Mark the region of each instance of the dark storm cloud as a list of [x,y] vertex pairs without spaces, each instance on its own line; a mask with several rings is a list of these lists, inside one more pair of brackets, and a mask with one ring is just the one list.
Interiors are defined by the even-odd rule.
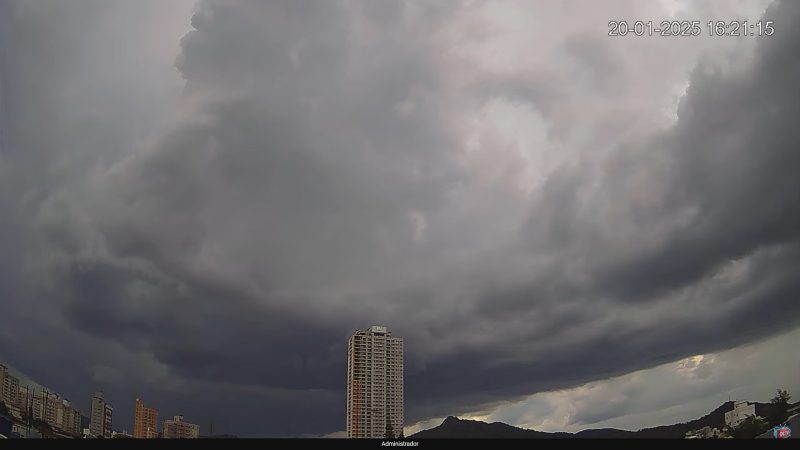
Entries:
[[[795,175],[798,158],[796,147],[800,134],[792,124],[800,109],[793,84],[800,70],[793,57],[796,50],[797,26],[787,25],[780,37],[760,40],[756,54],[746,70],[728,75],[702,65],[694,71],[689,91],[679,110],[679,121],[669,134],[619,151],[600,176],[611,201],[635,196],[637,190],[650,190],[644,200],[621,202],[621,218],[642,228],[658,226],[666,220],[681,220],[651,245],[633,248],[629,260],[613,266],[603,261],[598,286],[609,289],[619,296],[640,299],[699,280],[721,264],[747,255],[764,246],[796,242],[800,228],[800,214],[795,206],[800,202],[800,183]],[[572,234],[590,235],[592,224],[583,222],[574,206],[576,194],[585,180],[554,179],[552,183],[564,207],[553,207],[556,221],[549,226],[550,235],[556,242],[571,241]],[[796,7],[781,4],[791,15]],[[539,221],[534,207],[531,222]]]
[[[595,141],[615,143],[608,159],[579,158],[578,164],[552,171],[529,197],[514,186],[521,162],[511,158],[504,167],[472,162],[465,141],[464,110],[503,98],[518,106],[532,103],[565,145],[583,125],[580,118],[563,121],[575,105],[574,88],[553,78],[556,73],[500,74],[485,71],[463,81],[453,74],[471,67],[453,53],[457,3],[427,5],[399,2],[201,2],[197,6],[176,64],[187,86],[177,106],[126,94],[139,72],[134,60],[107,60],[109,48],[80,46],[108,35],[79,33],[96,15],[50,2],[30,10],[15,2],[2,2],[2,83],[4,147],[0,153],[0,205],[5,211],[0,263],[4,307],[0,346],[34,378],[47,378],[47,367],[36,359],[56,352],[66,377],[54,387],[79,397],[99,386],[114,394],[124,410],[136,395],[151,399],[167,414],[192,411],[203,427],[212,414],[224,415],[228,432],[281,435],[333,432],[344,427],[344,345],[349,331],[383,322],[407,341],[407,421],[473,410],[537,391],[569,387],[704,352],[735,346],[798,325],[799,203],[797,132],[800,30],[786,18],[800,16],[800,6],[783,1],[766,14],[783,18],[779,34],[759,41],[753,60],[725,72],[700,64],[672,129],[619,143],[612,128]],[[577,32],[557,45],[596,97],[623,94],[630,79],[617,48]],[[482,136],[491,160],[503,160],[502,144]],[[85,76],[95,64],[106,89],[97,89]],[[24,55],[45,55],[57,36],[57,55],[46,63]],[[47,28],[65,12],[64,27]],[[155,108],[170,119],[147,116]]]
[[[498,341],[478,350],[463,349],[457,357],[439,361],[417,376],[411,375],[408,382],[421,392],[419,406],[426,416],[440,416],[448,413],[449,405],[442,407],[441,403],[448,397],[476,405],[496,399],[512,397],[526,393],[573,386],[586,381],[585,373],[593,373],[599,379],[674,360],[696,353],[699,345],[706,351],[733,347],[796,326],[799,309],[794,300],[799,284],[794,276],[799,266],[797,245],[783,255],[765,257],[764,268],[751,275],[752,287],[742,292],[730,292],[728,296],[709,299],[694,296],[690,302],[674,302],[676,311],[665,314],[680,316],[680,320],[666,320],[662,322],[649,318],[636,323],[620,312],[617,319],[604,314],[565,314],[567,323],[556,323],[557,330],[543,336],[535,321],[528,334],[510,335],[504,329],[513,319],[497,324],[494,338]],[[476,361],[480,361],[480,376],[468,377],[462,374],[474,372]],[[554,335],[562,338],[554,341]],[[703,311],[714,311],[713,315]]]

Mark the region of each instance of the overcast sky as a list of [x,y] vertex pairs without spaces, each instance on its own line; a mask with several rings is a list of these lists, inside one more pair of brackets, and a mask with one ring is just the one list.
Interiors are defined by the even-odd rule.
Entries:
[[[406,340],[406,423],[410,431],[449,415],[500,421],[550,431],[605,426],[633,429],[699,417],[731,397],[765,401],[778,386],[800,393],[797,344],[800,324],[800,84],[800,3],[789,1],[459,1],[7,0],[0,2],[0,359],[65,396],[87,413],[92,390],[103,389],[115,408],[115,429],[132,429],[133,400],[139,395],[165,417],[179,414],[217,432],[259,436],[327,435],[345,428],[346,339],[356,329],[380,323]],[[608,20],[699,19],[704,25],[701,37],[608,37]],[[708,37],[708,19],[776,20],[772,37]]]

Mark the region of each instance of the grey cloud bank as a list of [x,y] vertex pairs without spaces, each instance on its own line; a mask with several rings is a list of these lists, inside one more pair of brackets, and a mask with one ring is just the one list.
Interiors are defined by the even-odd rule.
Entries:
[[[7,2],[0,3],[0,132],[0,297],[0,356],[39,381],[79,399],[102,386],[120,406],[123,424],[136,396],[155,399],[161,411],[195,411],[202,426],[216,413],[217,427],[240,434],[290,435],[331,433],[343,428],[345,338],[354,329],[381,322],[407,340],[407,422],[488,408],[509,399],[620,375],[689,356],[734,347],[798,327],[800,198],[798,147],[800,20],[800,4],[773,2],[764,17],[781,17],[777,35],[735,48],[730,42],[683,43],[613,41],[603,35],[603,10],[588,8],[576,19],[566,20],[575,2],[545,5],[543,15],[564,24],[564,30],[523,48],[506,9],[526,8],[518,3],[289,2],[207,1],[177,7],[163,19],[157,2]],[[667,103],[661,92],[688,81],[688,88],[673,118],[647,103]],[[141,37],[162,32],[175,54]],[[648,44],[663,51],[634,63],[625,54],[646,58]],[[649,61],[665,70],[644,72]]]

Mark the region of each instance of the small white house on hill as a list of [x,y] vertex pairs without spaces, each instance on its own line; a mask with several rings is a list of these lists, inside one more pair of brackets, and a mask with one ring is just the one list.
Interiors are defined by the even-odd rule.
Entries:
[[748,417],[756,415],[755,408],[755,404],[749,404],[745,401],[737,401],[734,405],[734,409],[725,413],[725,422],[728,427],[735,428],[740,424]]

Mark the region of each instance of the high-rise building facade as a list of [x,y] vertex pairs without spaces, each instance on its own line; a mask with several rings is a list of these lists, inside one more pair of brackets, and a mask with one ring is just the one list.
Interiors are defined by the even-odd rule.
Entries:
[[351,438],[390,438],[402,436],[404,423],[403,382],[403,339],[392,335],[384,326],[373,326],[366,330],[358,331],[348,340],[347,379],[347,421],[346,426],[347,436]]
[[94,393],[91,404],[90,429],[90,433],[96,437],[110,439],[112,436],[112,430],[113,410],[112,406],[105,401],[103,393],[99,391]]
[[177,415],[171,420],[165,420],[163,426],[163,438],[168,439],[198,439],[200,434],[200,429],[199,425],[194,424],[183,421],[183,415]]
[[63,400],[63,404],[59,411],[58,418],[57,420],[60,428],[64,431],[74,436],[79,436],[81,433],[81,416],[79,411],[71,407],[70,402],[66,400]]
[[135,404],[134,429],[134,438],[158,438],[158,430],[157,426],[158,422],[158,411],[153,408],[146,407],[141,399],[137,398]]
[[34,420],[44,420],[43,409],[44,400],[46,391],[40,391],[37,396],[37,391],[29,386],[20,389],[19,402],[21,408],[22,416],[27,419]]
[[74,436],[80,435],[81,429],[81,417],[80,412],[73,408],[68,400],[61,397],[56,393],[43,389],[38,392],[27,387],[20,392],[25,393],[20,397],[22,402],[24,402],[24,411],[23,416],[32,420],[38,420],[43,421],[55,429],[58,429]]
[[6,404],[7,407],[11,408],[15,408],[18,406],[19,396],[19,388],[20,384],[18,378],[13,376],[9,371],[7,367],[0,365],[0,401]]
[[44,421],[54,427],[58,423],[59,413],[63,406],[63,401],[57,393],[43,391],[42,399],[43,409],[42,407]]

